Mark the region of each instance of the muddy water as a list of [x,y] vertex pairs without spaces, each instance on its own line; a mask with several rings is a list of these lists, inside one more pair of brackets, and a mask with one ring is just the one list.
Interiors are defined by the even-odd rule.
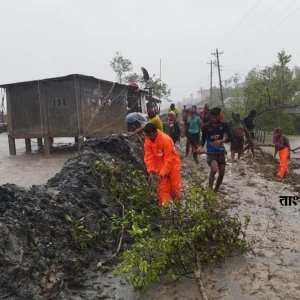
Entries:
[[[250,214],[251,222],[247,232],[249,239],[255,237],[257,241],[253,249],[253,253],[243,257],[228,258],[225,262],[205,269],[205,276],[204,283],[210,299],[300,299],[300,213],[299,206],[282,207],[279,202],[278,195],[294,195],[293,187],[286,183],[273,181],[264,176],[264,169],[273,167],[269,165],[261,165],[246,156],[245,160],[234,163],[228,162],[225,179],[221,188],[220,199],[229,203],[233,212],[237,212],[241,217],[246,214]],[[8,151],[7,138],[6,134],[0,134],[0,184],[8,182],[26,186],[44,183],[59,170],[72,153],[59,153],[46,157],[39,153],[25,154],[24,141],[17,141],[17,156],[9,156]],[[113,276],[102,278],[97,276],[93,281],[94,285],[106,279],[107,286],[114,289],[114,299],[175,300],[187,299],[185,300],[199,299],[199,294],[195,282],[190,279],[184,279],[180,282],[166,285],[160,284],[154,285],[147,294],[139,295],[135,293]],[[209,171],[204,156],[201,156],[200,165],[196,166],[190,157],[183,159],[183,173],[192,168],[207,177]],[[97,299],[96,293],[87,289],[80,292],[84,295],[93,299]],[[33,150],[37,150],[34,143]],[[181,146],[182,150],[184,146],[183,141]]]
[[[46,183],[49,178],[53,177],[56,173],[60,171],[63,165],[68,158],[72,156],[74,152],[66,151],[53,154],[46,156],[38,151],[36,140],[32,140],[32,153],[28,155],[25,151],[25,144],[24,140],[18,139],[16,141],[16,147],[17,155],[13,156],[9,155],[7,134],[3,132],[0,136],[0,184],[13,183],[24,187],[28,187],[32,185],[37,185]],[[62,139],[60,138],[55,140],[56,145],[72,143],[73,139],[66,138]]]

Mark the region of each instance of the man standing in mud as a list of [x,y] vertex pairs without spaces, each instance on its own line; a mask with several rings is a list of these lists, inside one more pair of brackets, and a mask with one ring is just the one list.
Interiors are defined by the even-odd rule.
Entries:
[[159,202],[159,207],[170,203],[171,198],[180,200],[181,196],[181,162],[179,153],[175,149],[173,141],[168,135],[157,129],[156,124],[149,123],[145,125],[144,131],[146,136],[144,143],[144,161],[151,180],[155,177],[159,178],[158,190]]
[[216,107],[211,109],[210,116],[210,121],[203,126],[202,132],[202,136],[201,145],[196,152],[200,153],[203,152],[203,148],[206,143],[207,151],[207,162],[210,167],[209,186],[212,190],[217,170],[219,173],[215,187],[213,191],[217,192],[222,182],[224,176],[226,163],[225,154],[225,150],[224,143],[231,141],[231,135],[229,127],[227,123],[220,121],[220,116],[221,108]]
[[253,122],[257,114],[256,110],[251,110],[247,117],[243,118],[245,119],[243,120],[246,128],[249,133],[246,134],[246,147],[244,148],[244,152],[245,151],[250,149],[254,158],[255,156],[253,138],[254,140],[254,130],[255,126]]

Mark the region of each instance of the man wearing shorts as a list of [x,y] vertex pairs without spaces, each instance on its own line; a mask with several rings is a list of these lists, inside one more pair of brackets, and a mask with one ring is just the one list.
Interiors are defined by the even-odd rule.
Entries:
[[210,110],[210,121],[203,126],[202,132],[202,136],[201,145],[198,149],[197,152],[201,153],[205,144],[207,149],[207,162],[210,167],[209,186],[212,190],[213,188],[216,172],[219,171],[219,173],[214,190],[216,192],[217,192],[222,182],[224,176],[226,163],[225,154],[225,150],[224,143],[231,141],[231,135],[228,124],[226,122],[220,121],[220,117],[221,109],[217,107]]

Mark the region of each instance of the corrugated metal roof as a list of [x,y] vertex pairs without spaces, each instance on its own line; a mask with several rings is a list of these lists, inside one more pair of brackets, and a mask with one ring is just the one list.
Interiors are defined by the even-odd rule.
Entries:
[[[0,87],[5,88],[16,85],[21,85],[35,83],[40,81],[57,82],[65,79],[77,77],[83,77],[88,79],[100,81],[109,83],[113,83],[113,82],[106,80],[101,79],[91,76],[84,75],[80,74],[71,74],[69,75],[57,77],[48,78],[36,80],[26,81],[11,83],[5,84],[1,84]],[[123,86],[127,86],[127,85],[116,83],[114,83]]]

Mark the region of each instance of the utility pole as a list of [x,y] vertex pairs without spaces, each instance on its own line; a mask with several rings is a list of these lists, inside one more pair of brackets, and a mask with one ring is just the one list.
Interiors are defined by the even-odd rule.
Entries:
[[201,103],[203,99],[203,94],[202,87],[201,86],[200,91]]
[[[160,88],[161,86],[161,76],[162,64],[161,57],[160,60],[160,76],[159,74],[160,78],[159,76],[160,82]],[[161,100],[161,89],[159,95],[159,100]]]
[[224,109],[224,103],[223,92],[222,85],[221,74],[220,70],[219,55],[223,54],[223,51],[221,52],[218,51],[218,49],[216,49],[216,53],[212,53],[212,55],[216,56],[217,60],[217,63],[219,78],[220,91],[221,103],[221,104]]
[[212,65],[213,64],[212,60],[208,63],[206,64],[210,64],[210,103],[212,103],[212,76],[213,72]]

